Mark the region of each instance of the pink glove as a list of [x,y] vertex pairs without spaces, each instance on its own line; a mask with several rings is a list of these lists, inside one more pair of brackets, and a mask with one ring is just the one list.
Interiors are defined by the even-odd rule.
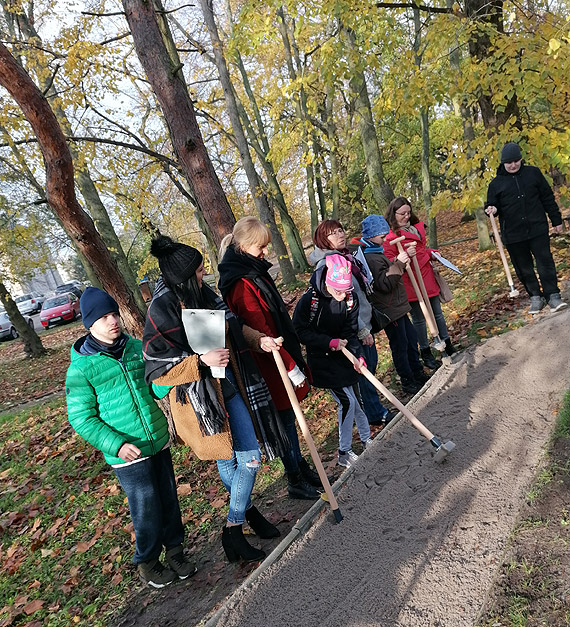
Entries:
[[354,364],[354,369],[358,372],[360,373],[362,367],[366,367],[366,363],[364,358],[363,357],[359,357],[358,360],[358,362]]
[[329,348],[334,351],[338,351],[339,349],[340,339],[338,338],[336,339],[331,339],[329,343]]

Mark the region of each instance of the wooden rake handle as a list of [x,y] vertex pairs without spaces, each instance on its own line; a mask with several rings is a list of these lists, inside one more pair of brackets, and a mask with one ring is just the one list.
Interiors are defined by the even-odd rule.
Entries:
[[305,418],[291,382],[282,358],[278,350],[272,350],[273,356],[280,375],[286,390],[287,394],[303,436],[309,449],[314,464],[328,499],[332,511],[337,522],[342,521],[342,515],[326,474],[307,424]]
[[[406,264],[406,269],[414,290],[418,299],[419,304],[430,331],[431,335],[435,338],[439,338],[439,333],[429,298],[427,298],[427,291],[425,297],[411,268],[410,264]],[[405,235],[391,241],[392,244],[396,244],[397,248],[400,253],[405,252],[401,242],[405,239]],[[422,281],[423,290],[425,291],[425,286],[421,277],[421,274],[417,260],[413,256],[413,258],[417,265],[419,280]]]
[[500,255],[508,282],[510,288],[513,289],[513,281],[504,250],[504,249],[498,230],[496,222],[494,215],[489,215],[495,239]]
[[[386,398],[402,413],[423,436],[430,441],[434,438],[434,434],[422,423],[372,374],[365,366],[361,366],[360,370],[362,375]],[[357,358],[349,351],[344,347],[341,352],[354,364],[358,363]]]

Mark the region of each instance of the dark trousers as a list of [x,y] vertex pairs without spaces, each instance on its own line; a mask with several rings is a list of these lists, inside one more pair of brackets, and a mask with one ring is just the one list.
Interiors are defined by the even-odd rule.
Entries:
[[117,467],[113,469],[127,497],[134,528],[136,541],[136,549],[133,560],[136,564],[150,561],[159,558],[163,546],[167,549],[180,545],[184,539],[184,531],[182,523],[170,450],[166,449],[146,459],[124,467]]
[[[551,253],[549,235],[545,234],[528,240],[506,245],[517,276],[530,296],[543,296],[547,298],[552,294],[559,293],[555,264]],[[533,257],[540,280],[540,285],[534,270]]]
[[388,338],[394,365],[396,371],[401,378],[412,379],[416,373],[424,370],[419,358],[418,343],[418,337],[414,327],[407,315],[405,315],[387,325],[384,329]]
[[295,414],[293,409],[287,409],[278,411],[280,417],[285,431],[287,435],[290,445],[290,449],[281,457],[284,467],[286,473],[296,473],[299,469],[299,463],[302,458],[296,426],[296,421]]
[[[381,421],[387,412],[387,410],[380,401],[377,389],[363,376],[359,378],[359,387],[364,411],[367,417],[371,421]],[[367,369],[373,374],[375,374],[378,361],[377,349],[375,343],[370,346],[362,344],[363,354],[366,364]]]

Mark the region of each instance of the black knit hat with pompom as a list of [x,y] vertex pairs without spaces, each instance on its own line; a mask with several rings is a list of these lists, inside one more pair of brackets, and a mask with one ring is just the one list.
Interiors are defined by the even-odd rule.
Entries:
[[162,275],[167,284],[171,286],[186,282],[196,271],[203,261],[203,256],[198,250],[191,246],[185,244],[174,242],[169,236],[161,235],[152,241],[150,250],[151,254],[157,258]]

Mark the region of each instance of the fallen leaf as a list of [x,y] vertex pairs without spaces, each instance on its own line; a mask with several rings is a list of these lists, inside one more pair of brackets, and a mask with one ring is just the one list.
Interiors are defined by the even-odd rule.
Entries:
[[26,615],[30,615],[34,613],[43,607],[44,603],[44,601],[40,600],[36,600],[32,601],[24,606],[23,610]]

